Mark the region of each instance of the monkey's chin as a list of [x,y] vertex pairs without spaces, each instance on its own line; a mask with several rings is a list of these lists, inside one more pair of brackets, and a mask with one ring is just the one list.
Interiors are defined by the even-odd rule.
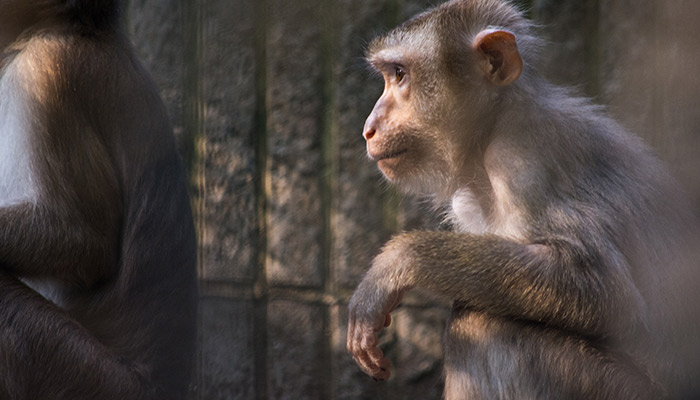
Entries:
[[400,169],[398,161],[395,157],[390,159],[384,159],[377,162],[378,167],[387,180],[393,183],[399,179],[400,175],[399,173]]
[[408,194],[423,195],[435,195],[445,187],[445,181],[438,175],[427,174],[422,174],[420,169],[414,168],[412,163],[404,163],[400,166],[396,165],[391,165],[383,160],[378,162],[378,166],[384,177],[388,183],[395,187],[401,192]]

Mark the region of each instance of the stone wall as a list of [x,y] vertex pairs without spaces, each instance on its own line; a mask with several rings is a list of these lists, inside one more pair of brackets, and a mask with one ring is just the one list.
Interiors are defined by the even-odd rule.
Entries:
[[[441,334],[449,308],[444,304],[420,294],[409,295],[382,340],[398,371],[391,381],[377,384],[362,374],[345,351],[346,304],[352,290],[381,246],[395,231],[438,226],[438,221],[418,200],[399,197],[381,181],[375,166],[366,160],[361,132],[364,120],[381,91],[381,82],[368,74],[361,57],[368,41],[437,0],[129,0],[128,10],[129,30],[141,56],[154,75],[170,112],[181,149],[189,168],[199,240],[200,330],[196,399],[439,399],[441,390]],[[699,206],[700,192],[698,183],[700,52],[693,40],[699,33],[700,4],[693,0],[529,0],[520,3],[541,26],[542,34],[550,40],[544,69],[555,82],[578,86],[582,92],[609,106],[611,114],[644,137],[675,170]]]

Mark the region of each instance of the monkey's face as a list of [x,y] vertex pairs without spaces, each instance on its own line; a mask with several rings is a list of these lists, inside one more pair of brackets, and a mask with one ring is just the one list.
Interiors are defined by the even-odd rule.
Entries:
[[366,121],[363,132],[369,157],[376,162],[380,170],[389,181],[409,192],[432,192],[435,185],[444,185],[443,177],[448,176],[447,166],[450,164],[448,150],[451,146],[446,142],[449,135],[445,135],[444,125],[435,122],[435,111],[440,108],[440,96],[435,94],[440,91],[428,81],[426,71],[413,68],[412,57],[407,57],[405,52],[396,52],[390,48],[376,53],[370,61],[384,78],[384,90]]
[[471,43],[463,39],[467,36],[451,34],[455,30],[465,30],[463,20],[445,21],[424,15],[374,41],[369,48],[368,61],[384,78],[384,91],[365,123],[363,135],[367,143],[367,151],[370,158],[378,163],[379,168],[391,182],[408,191],[434,193],[448,190],[478,152],[479,137],[489,130],[490,116],[497,103],[497,93],[517,80],[523,68],[523,63],[518,52],[514,34],[503,30],[485,29],[475,34]]
[[[410,95],[409,77],[403,67],[398,65],[386,65],[381,72],[385,80],[384,92],[378,100],[366,121],[362,135],[366,139],[368,156],[377,163],[380,169],[388,179],[395,180],[402,175],[402,170],[410,169],[411,164],[415,164],[417,133],[410,127],[410,116],[412,112],[409,101]],[[410,162],[413,157],[414,163]]]
[[411,191],[421,190],[415,186],[424,187],[427,180],[422,171],[429,170],[423,167],[430,161],[432,171],[436,171],[435,148],[439,140],[434,133],[435,129],[429,128],[421,116],[423,112],[417,99],[420,95],[412,82],[413,77],[409,68],[401,64],[391,62],[376,65],[384,78],[385,83],[384,92],[375,105],[365,124],[363,134],[366,141],[368,156],[377,163],[379,168],[389,181]]

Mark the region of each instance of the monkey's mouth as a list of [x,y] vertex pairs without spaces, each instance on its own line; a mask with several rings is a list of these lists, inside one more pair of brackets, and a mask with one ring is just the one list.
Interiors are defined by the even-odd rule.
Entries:
[[374,161],[378,162],[380,161],[393,159],[398,157],[406,153],[408,151],[406,150],[401,150],[399,151],[382,153],[378,155],[374,155],[370,154],[370,156]]

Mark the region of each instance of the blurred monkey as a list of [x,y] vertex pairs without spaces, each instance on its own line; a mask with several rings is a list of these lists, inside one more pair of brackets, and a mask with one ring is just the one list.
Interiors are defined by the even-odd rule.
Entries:
[[123,30],[119,0],[0,0],[0,249],[0,399],[182,399],[187,396],[194,356],[196,297],[195,242],[186,182],[166,111],[150,78],[136,58]]

